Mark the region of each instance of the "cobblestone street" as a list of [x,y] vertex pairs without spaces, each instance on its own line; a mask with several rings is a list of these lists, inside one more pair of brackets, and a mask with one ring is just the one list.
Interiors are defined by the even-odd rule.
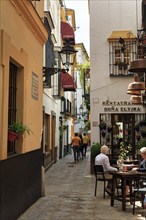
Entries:
[[103,199],[103,183],[98,183],[97,197],[94,196],[94,189],[95,179],[94,175],[90,175],[90,153],[88,149],[87,157],[80,161],[75,164],[73,159],[73,155],[69,155],[55,163],[45,174],[45,183],[46,187],[45,192],[45,197],[40,198],[37,202],[30,207],[25,213],[18,218],[18,220],[108,220],[126,220],[124,219],[133,220],[145,220],[145,210],[141,209],[142,208],[136,209],[135,215],[132,214],[132,207],[129,203],[127,206],[127,211],[123,212],[121,209],[121,203],[115,200],[115,206],[113,207],[110,206],[110,198],[106,193],[106,197],[107,198]]

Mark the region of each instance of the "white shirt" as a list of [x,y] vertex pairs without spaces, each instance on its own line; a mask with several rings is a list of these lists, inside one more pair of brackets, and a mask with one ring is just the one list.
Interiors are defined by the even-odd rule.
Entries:
[[103,165],[104,172],[111,171],[117,171],[117,168],[112,167],[110,166],[109,157],[106,155],[102,153],[100,153],[100,154],[96,156],[95,161],[95,165]]

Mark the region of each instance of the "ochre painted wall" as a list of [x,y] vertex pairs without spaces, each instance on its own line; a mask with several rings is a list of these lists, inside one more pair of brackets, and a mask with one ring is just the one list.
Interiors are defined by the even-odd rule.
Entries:
[[[18,104],[17,120],[21,121],[25,124],[29,126],[33,133],[29,136],[27,135],[23,137],[23,141],[21,140],[17,142],[17,146],[16,148],[18,153],[21,153],[29,151],[40,148],[41,135],[42,131],[42,77],[43,55],[43,45],[46,41],[48,36],[46,31],[40,18],[36,12],[31,2],[23,0],[21,1],[12,1],[0,1],[0,18],[1,22],[0,31],[0,55],[1,59],[0,72],[0,159],[4,159],[7,158],[7,146],[8,124],[8,96],[9,74],[9,63],[10,61],[15,64],[18,68],[18,89],[17,106]],[[38,100],[32,98],[32,75],[34,72],[38,78]]]

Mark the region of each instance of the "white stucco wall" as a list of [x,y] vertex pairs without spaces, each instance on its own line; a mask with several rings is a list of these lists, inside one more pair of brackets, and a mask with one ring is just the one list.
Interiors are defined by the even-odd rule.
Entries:
[[[113,78],[109,77],[109,44],[107,40],[113,31],[131,30],[137,36],[137,29],[141,29],[141,1],[134,0],[120,1],[111,0],[109,1],[90,1],[90,58],[91,62],[90,66],[91,78],[91,92],[90,96],[91,106],[91,141],[93,142],[99,141],[99,132],[98,127],[93,127],[92,125],[95,121],[99,123],[99,117],[100,113],[105,113],[104,108],[101,102],[108,100],[112,102],[115,101],[130,101],[130,97],[127,93],[127,88],[129,83],[133,82],[133,77],[123,77]],[[139,107],[141,112],[145,112],[142,106],[135,106],[135,108]],[[125,108],[122,113],[127,113]],[[112,112],[106,112],[109,113],[114,113]]]

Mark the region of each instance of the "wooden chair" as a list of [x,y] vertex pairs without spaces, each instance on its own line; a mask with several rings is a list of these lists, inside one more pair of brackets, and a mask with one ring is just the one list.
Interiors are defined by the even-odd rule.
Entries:
[[106,186],[106,183],[111,180],[112,180],[112,178],[110,175],[109,177],[105,175],[104,170],[102,165],[94,165],[95,180],[95,193],[94,195],[96,196],[97,187],[97,183],[98,181],[102,181],[104,183],[103,198],[105,198],[105,192],[109,194],[111,194],[110,189],[109,190]]
[[136,204],[135,206],[136,201],[140,201],[142,205],[143,208],[145,208],[144,205],[144,200],[146,192],[146,179],[144,178],[139,179],[141,180],[137,180],[135,186],[136,184],[136,186],[133,191],[132,202],[133,200],[133,216],[135,213],[135,208]]

